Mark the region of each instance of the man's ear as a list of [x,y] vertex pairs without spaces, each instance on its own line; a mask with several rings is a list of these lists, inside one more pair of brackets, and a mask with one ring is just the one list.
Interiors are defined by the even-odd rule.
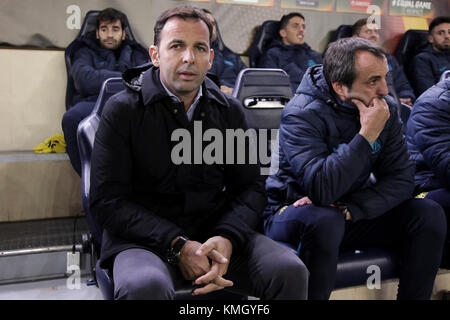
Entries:
[[279,32],[279,34],[281,38],[285,38],[287,35],[285,30],[284,29],[280,29]]
[[342,101],[344,101],[346,96],[346,94],[348,91],[348,87],[340,82],[333,82],[332,85],[332,87],[335,92]]
[[428,36],[428,42],[432,44],[434,41],[433,37],[430,33]]
[[99,31],[100,30],[96,29],[96,39],[99,39]]
[[149,49],[149,54],[153,64],[155,67],[159,67],[159,56],[158,47],[154,45],[151,45]]
[[210,70],[212,66],[214,58],[214,50],[212,49],[210,49],[210,57],[209,66],[208,70]]
[[126,33],[124,29],[122,32],[122,40],[125,40],[126,36]]

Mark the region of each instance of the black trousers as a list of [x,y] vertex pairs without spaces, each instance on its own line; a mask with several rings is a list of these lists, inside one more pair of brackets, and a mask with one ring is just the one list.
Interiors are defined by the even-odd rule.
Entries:
[[334,286],[339,252],[340,248],[388,247],[398,249],[401,262],[398,294],[397,299],[430,299],[435,278],[440,263],[447,229],[446,218],[441,206],[432,200],[424,199],[410,199],[377,218],[370,220],[362,220],[355,223],[345,221],[343,216],[336,208],[310,205],[296,208],[292,205],[270,216],[265,222],[265,233],[274,240],[287,242],[299,247],[299,256],[306,265],[310,273],[308,295],[309,299],[328,299]]
[[428,192],[426,196],[427,199],[430,199],[436,202],[442,206],[445,212],[447,219],[447,236],[444,248],[442,261],[440,266],[447,269],[450,269],[450,188],[441,188]]
[[[251,237],[244,250],[238,255],[232,255],[227,273],[224,277],[234,282],[234,286],[226,289],[233,292],[257,297],[264,299],[292,299],[303,300],[307,299],[308,277],[308,271],[303,263],[293,252],[261,234],[256,234]],[[154,300],[173,299],[177,288],[183,285],[190,285],[191,281],[184,280],[179,269],[162,260],[159,256],[145,249],[129,249],[119,253],[115,258],[113,266],[114,291],[115,299],[150,299]]]
[[66,144],[66,150],[70,160],[73,167],[81,178],[81,162],[77,139],[77,131],[79,123],[91,113],[95,105],[95,101],[81,101],[76,104],[64,113],[62,120],[62,128]]

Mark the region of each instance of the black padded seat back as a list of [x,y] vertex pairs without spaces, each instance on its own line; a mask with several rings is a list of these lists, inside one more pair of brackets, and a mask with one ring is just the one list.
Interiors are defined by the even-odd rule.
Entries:
[[225,44],[223,40],[218,26],[216,22],[216,41],[218,45],[219,50],[222,51],[227,50],[231,51]]
[[[290,99],[293,95],[288,75],[284,70],[280,69],[246,68],[239,73],[232,95],[242,103],[244,111],[249,127],[257,129],[278,129],[280,124],[281,114],[283,107]],[[273,101],[274,107],[258,107],[258,101]],[[256,102],[255,106],[251,105]]]
[[280,39],[279,32],[279,21],[273,20],[266,20],[261,26],[255,36],[250,47],[249,56],[249,62],[251,68],[255,68],[260,64],[259,59],[270,47],[272,41],[276,39]]
[[395,51],[394,55],[397,60],[404,68],[405,73],[410,83],[413,78],[411,73],[413,73],[412,66],[413,57],[423,50],[428,44],[428,31],[424,30],[414,30],[412,29],[405,32],[400,41]]
[[342,38],[352,37],[352,25],[340,25],[333,34],[333,35],[330,40],[330,43]]
[[406,126],[410,116],[412,109],[412,107],[406,104],[402,103],[400,105],[401,109],[400,110],[400,117],[403,123],[403,125],[406,132]]
[[99,253],[102,231],[100,226],[95,219],[90,213],[89,204],[90,178],[91,158],[96,132],[98,128],[103,108],[108,99],[115,94],[123,90],[125,87],[121,78],[108,78],[103,84],[100,93],[93,110],[90,115],[81,121],[77,130],[77,137],[82,169],[81,174],[82,203],[88,225],[91,232],[92,241]]
[[[270,159],[272,156],[272,151],[277,149],[277,134],[280,124],[282,111],[284,107],[293,95],[288,75],[284,70],[280,69],[248,68],[240,71],[232,95],[241,102],[244,114],[249,128],[257,130],[257,141],[255,141],[263,175],[268,175],[270,170]],[[261,140],[266,139],[267,145]]]
[[[352,249],[344,249],[339,253],[336,276],[334,288],[335,289],[364,285],[370,284],[369,277],[377,272],[381,281],[398,277],[399,273],[399,260],[398,256],[394,250],[385,248],[377,248],[371,247],[358,250]],[[276,242],[290,249],[298,256],[298,248],[289,243],[278,241]]]

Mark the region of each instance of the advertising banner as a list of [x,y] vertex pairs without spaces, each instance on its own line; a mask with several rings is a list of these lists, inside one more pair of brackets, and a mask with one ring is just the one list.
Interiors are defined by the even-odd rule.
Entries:
[[[337,0],[336,7],[336,12],[351,13],[360,13],[373,14],[374,10],[378,14],[383,15],[383,8],[384,0]],[[376,10],[373,9],[375,6]]]
[[216,0],[217,3],[224,4],[234,4],[249,5],[260,6],[273,7],[274,3],[274,0]]
[[394,16],[410,16],[426,18],[431,18],[433,15],[433,5],[432,0],[424,1],[397,0],[389,0],[389,15]]
[[281,8],[288,8],[304,10],[313,10],[327,12],[332,12],[333,10],[334,4],[334,0],[281,0]]

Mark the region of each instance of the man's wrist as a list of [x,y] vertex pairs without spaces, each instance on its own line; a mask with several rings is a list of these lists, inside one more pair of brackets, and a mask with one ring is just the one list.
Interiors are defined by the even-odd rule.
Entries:
[[369,144],[373,150],[373,147],[372,147],[374,143],[377,138],[372,136],[366,132],[362,130],[359,133]]
[[183,236],[177,236],[171,243],[171,247],[167,250],[166,257],[167,261],[171,264],[174,265],[178,265],[182,249],[189,240],[187,237]]

